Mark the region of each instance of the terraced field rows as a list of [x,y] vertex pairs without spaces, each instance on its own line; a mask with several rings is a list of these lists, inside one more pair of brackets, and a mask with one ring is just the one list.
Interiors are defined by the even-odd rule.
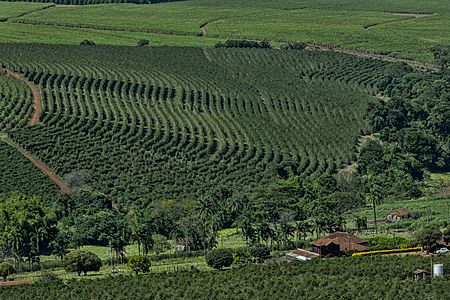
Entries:
[[[125,202],[145,203],[154,198],[187,198],[199,196],[215,186],[224,185],[237,190],[257,188],[271,181],[278,176],[330,173],[352,160],[356,139],[366,129],[362,116],[376,89],[376,83],[384,77],[385,62],[357,59],[349,56],[326,53],[215,49],[206,50],[209,61],[201,49],[182,48],[176,49],[125,49],[119,48],[84,49],[77,47],[52,47],[56,59],[45,58],[38,46],[34,52],[19,51],[20,55],[1,58],[4,65],[19,72],[40,87],[43,97],[42,126],[13,130],[9,133],[14,140],[46,163],[61,176],[76,170],[85,169],[92,173],[94,187],[120,198],[127,195]],[[65,56],[70,57],[65,64],[58,63]],[[108,62],[108,57],[114,55],[117,60]],[[133,69],[133,65],[141,63],[141,67]],[[162,57],[171,53],[170,60]],[[121,50],[124,57],[116,56]]]
[[32,102],[31,91],[24,85],[16,79],[4,75],[0,75],[0,132],[5,132],[15,128],[19,128],[24,127],[27,123],[28,119],[32,112]]

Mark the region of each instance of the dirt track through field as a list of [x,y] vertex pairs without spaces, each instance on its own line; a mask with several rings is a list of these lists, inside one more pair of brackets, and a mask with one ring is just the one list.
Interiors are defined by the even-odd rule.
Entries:
[[29,124],[33,126],[39,124],[40,120],[40,116],[42,112],[42,103],[41,98],[42,100],[41,94],[38,88],[33,84],[23,78],[18,74],[9,70],[7,70],[7,75],[12,77],[22,82],[29,88],[32,93],[33,103],[33,113],[29,121]]
[[50,170],[51,169],[32,155],[25,149],[11,140],[6,134],[0,134],[0,140],[3,141],[16,149],[45,175],[58,186],[62,194],[68,194],[70,191],[69,187],[53,172]]
[[31,284],[34,283],[30,280],[16,280],[14,281],[8,281],[0,282],[0,286],[11,286],[27,284]]
[[[70,191],[69,187],[63,183],[55,173],[50,170],[50,168],[33,156],[25,149],[11,140],[7,134],[0,133],[0,140],[5,142],[16,149],[45,175],[58,186],[62,194],[68,194]],[[39,124],[40,120],[40,116],[42,112],[42,103],[41,101],[42,97],[40,92],[38,88],[33,84],[23,78],[17,73],[7,70],[7,75],[16,79],[22,82],[29,88],[32,93],[33,103],[33,113],[28,123],[32,126]]]

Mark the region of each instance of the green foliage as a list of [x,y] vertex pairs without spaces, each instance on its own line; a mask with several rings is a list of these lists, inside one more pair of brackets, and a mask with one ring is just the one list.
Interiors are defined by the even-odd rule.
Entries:
[[[62,5],[83,5],[104,4],[124,3],[141,4],[150,4],[163,3],[167,2],[184,1],[182,0],[53,0],[37,0],[34,2],[45,2],[43,3],[54,2],[55,4]],[[11,1],[22,1],[20,0],[8,0]]]
[[154,240],[153,248],[152,248],[154,252],[158,255],[158,254],[163,253],[171,249],[171,244],[165,236],[158,234],[157,234],[153,236],[153,242]]
[[84,39],[86,40],[84,40],[79,44],[82,46],[94,46],[96,45],[95,42],[94,42],[90,40]]
[[91,252],[87,251],[76,250],[67,254],[64,258],[64,268],[66,272],[74,272],[78,274],[79,277],[82,273],[86,274],[91,271],[99,271],[102,265],[101,259],[95,254]]
[[128,268],[135,272],[136,274],[149,272],[148,271],[150,270],[151,262],[149,257],[145,256],[134,256],[128,259]]
[[35,3],[19,2],[7,2],[5,1],[0,4],[1,7],[0,12],[0,21],[3,22],[9,19],[10,18],[17,17],[30,13],[30,12],[47,8],[53,6],[53,4],[48,5],[48,4]]
[[53,202],[59,190],[55,184],[20,153],[20,152],[9,145],[0,141],[0,175],[0,195],[7,195],[17,191],[27,195],[31,195],[40,196],[47,203]]
[[307,46],[307,44],[302,42],[288,42],[290,43],[283,44],[280,48],[283,50],[304,50]]
[[439,69],[443,72],[448,72],[448,68],[450,67],[450,45],[435,45],[430,50],[432,51],[436,64],[441,68]]
[[[48,287],[33,285],[23,285],[0,288],[0,299],[60,299],[75,300],[112,298],[123,299],[141,299],[144,295],[149,298],[169,299],[173,298],[206,299],[216,298],[225,299],[235,298],[246,299],[304,299],[327,298],[338,293],[340,298],[353,299],[363,298],[374,299],[392,299],[397,298],[420,299],[450,299],[450,292],[448,288],[448,275],[442,280],[426,280],[414,281],[412,272],[419,268],[430,271],[430,258],[416,255],[394,256],[353,257],[324,259],[307,262],[298,262],[250,265],[240,268],[234,268],[225,272],[178,272],[151,274],[136,276],[117,276],[100,279],[86,279],[69,283],[65,286],[54,286]],[[450,265],[450,255],[440,257],[440,261],[445,265]]]
[[56,217],[53,211],[48,208],[38,197],[29,197],[19,193],[13,193],[6,197],[0,197],[0,228],[2,228],[2,234],[0,240],[1,244],[11,250],[15,257],[25,257],[31,262],[38,262],[37,257],[40,255],[42,248],[46,248],[56,233]]
[[371,249],[375,249],[379,250],[384,249],[389,249],[406,248],[411,247],[414,245],[413,241],[407,239],[402,237],[384,237],[380,236],[378,237],[368,238],[369,244],[368,244]]
[[7,277],[15,272],[15,270],[14,266],[13,266],[7,262],[4,262],[0,263],[0,276],[4,279],[2,280],[6,281]]
[[137,46],[141,47],[144,46],[149,46],[150,42],[148,41],[150,40],[142,39],[137,42]]
[[32,100],[31,91],[20,81],[12,77],[7,77],[0,73],[0,132],[7,133],[13,129],[26,127],[29,119],[32,113]]
[[220,270],[227,267],[231,266],[233,262],[233,255],[231,251],[232,250],[220,248],[222,249],[214,249],[208,252],[206,256],[206,261],[208,265],[209,266],[215,269]]
[[[221,37],[227,39],[269,40],[272,42],[285,43],[289,41],[305,41],[377,53],[381,53],[429,62],[433,61],[433,54],[427,50],[437,43],[445,44],[449,42],[449,3],[444,0],[424,1],[420,0],[400,1],[385,0],[381,1],[357,0],[344,5],[338,1],[322,0],[284,1],[250,0],[245,1],[213,0],[193,0],[161,5],[148,5],[122,4],[81,6],[75,7],[67,6],[52,8],[13,19],[13,23],[2,24],[1,42],[77,44],[84,38],[94,39],[103,44],[119,44],[136,45],[136,41],[142,38],[149,38],[148,33],[157,33],[163,45],[173,45],[175,39],[178,45],[206,45],[213,46],[215,41],[204,37],[199,38],[199,24],[206,24],[207,37]],[[107,2],[113,2],[117,0],[58,0],[57,2],[80,4]],[[417,17],[409,14],[403,15],[402,12],[416,13]],[[147,3],[147,0],[129,1]],[[36,35],[37,30],[44,34]],[[155,37],[151,37],[152,45]]]
[[47,271],[41,272],[39,279],[38,279],[35,284],[37,285],[41,285],[46,287],[51,286],[59,286],[64,285],[64,283],[62,279],[56,274],[52,272]]
[[438,240],[442,237],[442,232],[441,232],[439,227],[435,225],[430,225],[414,233],[415,239],[416,242],[421,245],[427,247],[429,247]]
[[260,42],[247,40],[226,40],[224,43],[220,42],[215,45],[216,48],[253,48],[270,49],[271,47],[270,43],[269,42],[264,40]]
[[[51,163],[52,169],[61,176],[86,169],[90,176],[89,188],[103,192],[126,205],[148,206],[150,200],[171,199],[194,199],[204,195],[215,186],[224,186],[232,190],[253,190],[273,182],[275,178],[330,174],[354,158],[354,144],[358,135],[366,128],[363,115],[373,98],[369,94],[384,77],[383,70],[386,62],[362,59],[335,53],[307,51],[287,51],[251,49],[213,49],[142,47],[89,47],[10,45],[1,44],[1,62],[14,68],[42,89],[44,106],[42,126],[15,129],[11,137],[44,162]],[[51,93],[56,87],[61,93]]]
[[250,246],[249,251],[250,255],[257,259],[262,260],[264,260],[270,257],[270,251],[268,247],[264,245],[256,245],[251,247]]
[[[373,140],[369,140],[362,148],[357,161],[357,168],[358,172],[361,176],[357,178],[357,183],[361,191],[371,198],[373,193],[378,194],[378,200],[385,200],[385,198],[391,198],[408,199],[421,196],[420,186],[418,180],[423,179],[424,175],[419,163],[408,155],[403,154],[396,145],[386,144],[382,145],[379,141]],[[381,190],[381,194],[377,192]]]
[[[390,82],[383,85],[387,96],[393,98],[386,102],[381,101],[369,106],[368,118],[373,130],[380,132],[380,140],[391,143],[396,146],[385,146],[385,148],[391,147],[397,154],[396,168],[403,167],[402,171],[410,174],[415,178],[421,179],[417,168],[424,168],[437,171],[444,171],[449,169],[450,155],[448,145],[450,138],[450,132],[447,119],[450,114],[450,76],[444,73],[438,74],[403,73],[401,76],[391,77]],[[383,164],[385,160],[379,160],[378,164]],[[399,166],[399,162],[404,164]]]

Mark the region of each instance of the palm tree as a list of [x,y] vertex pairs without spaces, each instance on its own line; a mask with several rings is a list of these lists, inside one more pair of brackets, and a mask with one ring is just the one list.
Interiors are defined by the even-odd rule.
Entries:
[[252,225],[252,216],[249,212],[245,211],[236,219],[235,224],[236,226],[241,229],[242,235],[247,243],[254,240],[255,238],[255,234],[256,232]]
[[266,245],[267,245],[268,241],[270,238],[272,234],[272,229],[269,224],[270,223],[264,222],[261,223],[257,225],[257,230],[256,230],[258,237],[258,243],[260,239],[263,240]]
[[18,230],[14,229],[13,230],[9,232],[7,238],[14,252],[15,256],[14,263],[15,261],[15,266],[16,270],[18,268],[18,264],[21,258],[21,249],[24,241],[24,237],[22,232]]
[[377,223],[376,206],[380,204],[383,196],[381,187],[379,185],[375,184],[369,188],[369,193],[366,194],[365,199],[366,204],[372,206],[374,218],[374,221],[375,233],[377,233]]

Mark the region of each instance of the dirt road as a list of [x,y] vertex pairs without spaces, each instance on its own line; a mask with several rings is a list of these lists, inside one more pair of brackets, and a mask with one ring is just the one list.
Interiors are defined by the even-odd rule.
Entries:
[[42,97],[40,92],[38,88],[33,84],[23,78],[17,73],[7,70],[6,72],[8,76],[12,77],[22,82],[29,88],[32,93],[33,103],[33,113],[29,121],[30,126],[31,125],[36,125],[40,123],[40,116],[42,112]]
[[17,144],[13,141],[5,134],[0,134],[0,140],[6,143],[15,148],[26,158],[34,165],[52,181],[58,186],[62,194],[67,194],[70,192],[70,188],[53,172],[51,171],[49,167],[29,153],[28,151]]

